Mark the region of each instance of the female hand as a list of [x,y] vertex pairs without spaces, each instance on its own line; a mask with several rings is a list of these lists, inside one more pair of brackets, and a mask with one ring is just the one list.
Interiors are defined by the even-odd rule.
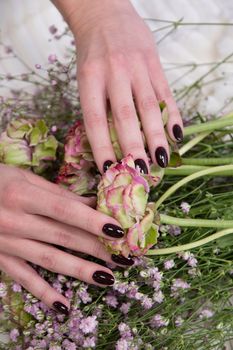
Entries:
[[166,127],[169,135],[173,141],[182,141],[182,121],[177,107],[163,72],[152,34],[143,21],[138,15],[128,0],[53,0],[55,4],[68,22],[75,37],[77,49],[77,74],[81,103],[87,135],[98,167],[101,172],[110,164],[116,160],[111,143],[106,118],[106,101],[109,99],[119,140],[124,156],[131,153],[143,172],[147,172],[148,162],[136,115],[137,107],[152,161],[162,167],[166,167],[169,159],[169,148],[164,129],[158,102],[164,100],[168,106],[169,120]]
[[55,185],[32,173],[16,168],[0,164],[1,180],[0,185],[0,269],[9,275],[31,293],[50,307],[54,307],[58,311],[67,314],[70,305],[68,300],[49,285],[27,262],[28,261],[54,272],[74,277],[80,280],[100,286],[114,285],[114,279],[111,270],[95,263],[80,258],[56,248],[54,245],[65,247],[77,251],[89,254],[107,262],[114,262],[120,265],[132,265],[134,260],[109,254],[98,239],[98,235],[111,239],[122,237],[123,231],[116,220],[92,209],[90,205],[95,205],[95,198],[82,198]]

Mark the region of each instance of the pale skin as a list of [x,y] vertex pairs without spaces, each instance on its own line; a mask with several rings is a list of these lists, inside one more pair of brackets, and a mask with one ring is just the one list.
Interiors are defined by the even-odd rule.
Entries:
[[[107,166],[116,160],[110,140],[107,124],[106,104],[109,99],[120,144],[124,155],[131,153],[143,172],[148,170],[148,162],[136,116],[137,107],[152,161],[159,166],[166,167],[169,159],[169,148],[166,138],[158,102],[164,100],[168,106],[169,118],[166,128],[172,140],[181,142],[183,126],[179,112],[163,72],[152,34],[132,6],[129,0],[55,0],[53,2],[64,17],[73,32],[78,50],[77,75],[81,103],[87,135],[92,148],[95,160],[101,173],[106,170]],[[51,271],[71,276],[83,281],[101,286],[113,284],[114,278],[111,270],[101,265],[83,259],[58,249],[56,245],[92,255],[108,262],[112,262],[113,258],[99,241],[98,236],[102,236],[108,239],[118,239],[103,232],[104,225],[114,224],[115,231],[121,232],[120,224],[115,220],[93,209],[96,199],[77,196],[27,171],[0,165],[1,180],[0,187],[0,270],[5,272],[48,306],[67,314],[70,307],[69,300],[59,293],[37,274],[27,261],[43,267]],[[102,271],[102,278],[100,284],[93,277],[97,271]],[[57,308],[53,304],[57,301],[61,303]],[[130,265],[131,261],[125,262],[121,266]]]

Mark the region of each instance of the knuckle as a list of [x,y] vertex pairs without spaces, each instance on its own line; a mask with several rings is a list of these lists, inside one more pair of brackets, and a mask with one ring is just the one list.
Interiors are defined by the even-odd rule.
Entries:
[[149,95],[145,97],[141,100],[141,107],[142,111],[150,111],[155,109],[156,104],[156,100],[154,95]]
[[138,153],[142,153],[143,149],[144,151],[143,142],[141,142],[138,140],[131,140],[130,142],[129,140],[127,147],[128,147],[130,151],[131,149],[134,154],[138,154],[137,153],[138,150]]
[[173,100],[171,91],[167,83],[164,83],[159,94],[162,100],[164,99],[167,104],[169,103],[172,98]]
[[85,277],[87,274],[87,269],[84,265],[79,263],[79,264],[76,265],[74,271],[74,275],[77,276],[78,279],[81,280],[85,279]]
[[93,128],[91,129],[98,128],[103,128],[105,122],[104,117],[104,116],[95,112],[90,111],[86,111],[88,112],[84,113],[85,122],[87,129]]
[[49,288],[45,286],[43,286],[38,289],[38,294],[37,296],[39,300],[45,301],[47,298],[49,292]]
[[97,74],[99,70],[100,66],[100,64],[98,60],[89,60],[82,63],[82,64],[78,71],[78,75],[81,79],[82,77],[84,78],[92,76]]
[[102,259],[103,255],[103,248],[101,244],[97,241],[93,243],[90,251],[92,255],[98,258],[98,259]]
[[57,244],[64,247],[72,246],[72,242],[71,235],[68,233],[61,231],[57,231],[59,232],[55,232],[55,238],[56,244]]
[[16,223],[15,219],[6,214],[0,214],[0,229],[2,233],[6,233],[11,232],[9,233],[14,233],[14,232],[16,228]]
[[39,261],[40,265],[46,269],[51,271],[54,272],[56,271],[56,265],[55,258],[54,254],[46,252],[43,252],[39,259]]
[[67,205],[66,207],[63,203],[59,202],[57,202],[52,205],[52,212],[54,215],[54,216],[62,219],[66,219],[68,215],[68,210]]
[[23,276],[19,276],[18,275],[17,280],[16,282],[18,283],[27,290],[29,290],[30,286],[31,285],[32,285],[31,277],[30,279]]
[[110,65],[113,69],[120,67],[125,67],[126,65],[126,57],[124,53],[118,51],[114,51],[110,53],[109,53],[108,57]]
[[85,220],[84,224],[85,228],[84,227],[85,231],[90,232],[92,232],[92,227],[93,229],[92,223],[96,221],[93,221],[93,219],[92,215],[87,215],[85,219]]
[[22,199],[22,195],[24,191],[23,184],[23,183],[24,182],[15,180],[10,182],[4,187],[4,189],[1,198],[1,199],[3,206],[9,207],[17,206],[21,200]]
[[125,104],[121,105],[116,113],[116,120],[118,123],[121,122],[126,122],[132,120],[134,117],[134,110],[132,106],[128,104]]
[[157,140],[155,141],[161,140],[165,138],[165,135],[164,130],[151,130],[149,134],[149,138],[152,140]]

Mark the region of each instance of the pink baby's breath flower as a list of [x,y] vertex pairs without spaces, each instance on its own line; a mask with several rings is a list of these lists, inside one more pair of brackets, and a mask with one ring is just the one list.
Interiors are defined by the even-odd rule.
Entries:
[[18,329],[14,328],[10,331],[10,339],[14,342],[16,342],[19,335],[19,333]]
[[157,314],[152,318],[150,323],[152,328],[160,328],[168,325],[169,324],[169,320],[162,316],[163,315]]
[[49,28],[49,32],[53,35],[57,32],[58,29],[57,28],[55,25],[51,25]]
[[127,339],[125,338],[130,339],[132,338],[131,328],[130,330],[130,328],[126,323],[122,322],[118,325],[118,329],[122,338]]
[[164,298],[165,298],[163,293],[161,292],[163,291],[157,291],[159,292],[155,292],[153,295],[153,300],[158,303],[161,304],[163,302]]
[[51,54],[48,56],[48,60],[50,64],[55,64],[53,63],[57,62],[57,56],[55,54]]
[[4,50],[5,48],[5,53],[8,54],[12,53],[13,51],[13,49],[9,46],[5,46]]
[[21,292],[22,290],[22,286],[19,284],[15,282],[12,284],[12,290],[15,292]]
[[57,126],[55,125],[54,124],[51,128],[51,132],[55,133],[57,130]]
[[173,225],[167,225],[167,229],[169,234],[172,236],[177,236],[181,234],[181,228],[179,226]]
[[160,290],[161,286],[161,282],[157,281],[153,281],[153,284],[152,285],[155,291],[156,291]]
[[5,297],[7,294],[7,287],[5,283],[1,282],[0,283],[0,298],[3,297]]
[[184,320],[181,316],[179,316],[175,319],[175,323],[176,327],[179,327],[183,324]]
[[35,64],[35,68],[37,69],[41,69],[41,65],[39,64]]
[[179,291],[183,290],[188,289],[190,288],[190,284],[189,283],[185,281],[180,278],[176,278],[178,279],[174,279],[172,283],[171,290],[172,291],[171,296],[175,296],[175,297],[179,296]]
[[163,273],[159,271],[157,267],[152,267],[154,268],[149,268],[148,271],[149,276],[155,280],[159,282],[161,282],[161,281],[163,277]]
[[142,299],[141,297],[141,304],[146,310],[151,309],[154,303],[152,298],[149,298],[149,297],[145,295]]
[[96,346],[96,339],[93,335],[92,337],[89,337],[85,338],[83,345],[84,348],[95,348]]
[[191,206],[186,202],[183,201],[180,206],[182,210],[185,214],[188,214],[190,210]]
[[108,294],[105,298],[105,300],[106,304],[114,308],[116,308],[118,304],[118,301],[115,295],[111,294]]
[[125,339],[119,339],[116,344],[115,350],[130,350],[130,343]]
[[175,266],[175,263],[173,259],[169,260],[167,260],[164,262],[164,266],[165,270],[169,270]]
[[53,86],[57,85],[57,81],[53,79],[52,81],[51,79],[51,85]]
[[124,314],[126,315],[129,311],[131,304],[129,303],[123,303],[120,308],[120,311]]
[[198,263],[197,259],[195,258],[193,254],[192,253],[188,259],[187,264],[191,267],[196,267]]
[[203,309],[200,314],[199,316],[201,319],[210,318],[214,315],[214,312],[212,310],[208,309]]
[[81,323],[80,323],[79,327],[82,331],[85,334],[92,333],[96,330],[98,323],[97,319],[96,321],[96,316],[89,316],[86,318],[82,319]]

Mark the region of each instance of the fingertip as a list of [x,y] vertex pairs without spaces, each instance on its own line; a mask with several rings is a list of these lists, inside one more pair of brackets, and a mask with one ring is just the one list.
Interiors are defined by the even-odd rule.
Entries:
[[68,316],[70,311],[70,305],[66,299],[65,298],[61,301],[62,300],[57,300],[53,302],[52,306],[54,310],[58,313],[63,314],[63,315]]

